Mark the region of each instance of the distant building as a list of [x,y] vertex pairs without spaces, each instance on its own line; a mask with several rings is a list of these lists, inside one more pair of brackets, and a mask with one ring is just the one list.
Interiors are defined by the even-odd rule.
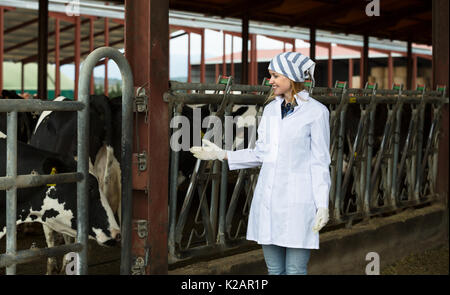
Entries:
[[[329,64],[328,55],[328,48],[324,46],[316,45],[316,63],[315,76],[316,86],[325,87],[334,84],[336,80],[345,81],[350,81],[349,86],[355,88],[361,87],[360,80],[360,49],[344,45],[332,44],[332,70],[330,74],[328,71]],[[389,78],[389,51],[384,49],[377,49],[369,48],[369,83],[378,82],[378,89],[388,89],[392,87],[392,83],[398,83],[406,86],[407,72],[407,61],[406,52],[390,51],[392,61],[391,74]],[[413,73],[415,73],[415,82],[413,76],[413,89],[418,85],[425,84],[428,88],[431,84],[432,72],[431,47],[427,46],[415,45],[414,48],[422,48],[430,50],[430,55],[422,54],[413,54]],[[269,63],[272,57],[279,53],[283,52],[283,48],[273,50],[257,50],[257,73],[256,84],[261,84],[263,77],[269,77],[267,69]],[[218,75],[222,74],[223,62],[223,56],[205,59],[205,83],[215,83]],[[227,75],[231,75],[234,66],[234,78],[236,83],[240,83],[241,79],[241,52],[233,53],[233,67],[230,54],[225,55]],[[200,66],[198,62],[192,64],[191,78],[192,82],[200,82]],[[305,48],[296,48],[296,51],[309,56],[309,47]]]

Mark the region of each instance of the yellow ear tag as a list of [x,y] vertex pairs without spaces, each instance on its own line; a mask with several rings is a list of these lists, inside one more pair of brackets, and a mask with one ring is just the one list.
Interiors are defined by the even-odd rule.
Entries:
[[[57,172],[55,167],[53,167],[51,171],[50,175],[55,175]],[[47,184],[47,186],[54,186],[57,184]]]
[[204,135],[203,131],[200,131],[201,135],[201,139],[202,137],[203,139]]
[[356,97],[350,97],[349,99],[349,103],[356,103]]

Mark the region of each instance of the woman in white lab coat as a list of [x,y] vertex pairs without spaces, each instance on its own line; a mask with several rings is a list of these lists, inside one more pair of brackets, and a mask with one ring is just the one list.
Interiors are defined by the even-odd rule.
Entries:
[[270,81],[273,91],[271,101],[265,106],[258,130],[258,138],[254,148],[232,151],[226,151],[204,139],[204,147],[191,147],[191,152],[198,158],[204,160],[228,160],[229,170],[261,166],[260,173],[252,201],[248,222],[247,239],[253,240],[262,245],[263,251],[269,274],[306,274],[311,249],[319,249],[319,231],[328,221],[328,211],[330,180],[330,163],[329,144],[330,138],[328,109],[316,100],[304,89],[303,82],[309,78],[313,80],[315,63],[308,57],[296,52],[286,52],[275,56],[269,64]]

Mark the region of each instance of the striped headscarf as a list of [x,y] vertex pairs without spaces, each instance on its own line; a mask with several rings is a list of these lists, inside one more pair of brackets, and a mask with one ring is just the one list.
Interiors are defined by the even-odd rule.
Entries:
[[308,57],[297,52],[285,52],[277,55],[273,57],[269,65],[268,69],[276,72],[283,75],[292,80],[296,82],[303,82],[307,79],[312,79],[312,86],[314,86],[314,76],[315,62]]

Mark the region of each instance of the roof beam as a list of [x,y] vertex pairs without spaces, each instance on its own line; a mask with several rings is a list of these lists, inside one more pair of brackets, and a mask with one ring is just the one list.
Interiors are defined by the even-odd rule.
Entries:
[[49,12],[49,17],[54,18],[56,18],[60,20],[74,24],[75,24],[76,20],[74,16],[69,16],[66,14],[61,13],[57,12]]
[[230,35],[236,37],[242,38],[242,34],[238,32],[224,31],[223,30],[224,34]]
[[169,9],[173,9],[177,10],[188,11],[198,13],[203,13],[207,16],[210,15],[214,15],[218,16],[222,15],[224,7],[220,7],[219,5],[215,5],[212,3],[206,2],[202,2],[186,0],[174,0],[169,2]]
[[[426,44],[426,41],[432,32],[432,23],[430,22],[421,22],[423,23],[418,23],[409,25],[398,29],[391,33],[389,34],[394,38],[402,38],[406,39],[415,40],[414,42],[419,43],[416,39],[423,40]],[[423,36],[423,38],[420,37]]]
[[[33,55],[25,58],[20,61],[25,64],[27,63],[34,62],[36,61],[38,57],[37,55]],[[63,49],[74,45],[75,43],[75,41],[70,41],[60,46],[60,49]],[[118,26],[111,27],[109,28],[109,32],[110,32],[114,31],[123,27],[123,25],[116,25]],[[101,31],[94,34],[94,37],[104,35],[105,31]],[[89,40],[90,36],[86,36],[80,39],[81,43],[82,42]],[[53,49],[49,49],[48,52],[49,54],[55,51],[57,49],[55,48],[51,48]]]
[[[60,65],[69,64],[74,62],[75,58],[74,56],[70,56],[60,61]],[[121,39],[113,42],[112,42],[108,45],[113,46],[119,44],[124,43],[124,38]],[[80,58],[91,53],[90,49],[86,51],[82,52]],[[104,64],[105,59],[103,59],[95,66],[102,64]]]
[[245,13],[246,14],[252,14],[257,13],[261,11],[269,10],[273,8],[278,7],[283,4],[284,0],[240,0],[226,7],[225,6],[221,15],[223,17],[237,17],[241,16]]
[[198,34],[202,34],[203,30],[200,28],[187,27],[183,26],[175,25],[170,25],[170,29],[178,30],[182,30],[186,32]]
[[352,10],[358,10],[365,11],[365,5],[368,4],[364,1],[343,0],[339,2],[335,2],[312,9],[296,17],[291,21],[291,26],[295,25],[304,24],[310,26],[313,24],[320,24],[323,20],[327,20],[327,22],[331,22],[334,19],[343,17]]
[[[29,40],[28,40],[15,45],[5,49],[5,53],[15,50],[30,44],[38,41],[38,38],[34,38]],[[71,29],[75,27],[75,25],[71,24],[61,29],[60,32],[63,32]],[[51,31],[53,32],[49,32],[47,36],[48,38],[54,35],[55,35],[55,31]],[[81,24],[83,24],[90,21],[88,19],[81,21]]]
[[30,25],[38,22],[38,18],[35,18],[28,21],[15,26],[8,29],[4,31],[4,34],[8,34],[12,32],[20,29]]

